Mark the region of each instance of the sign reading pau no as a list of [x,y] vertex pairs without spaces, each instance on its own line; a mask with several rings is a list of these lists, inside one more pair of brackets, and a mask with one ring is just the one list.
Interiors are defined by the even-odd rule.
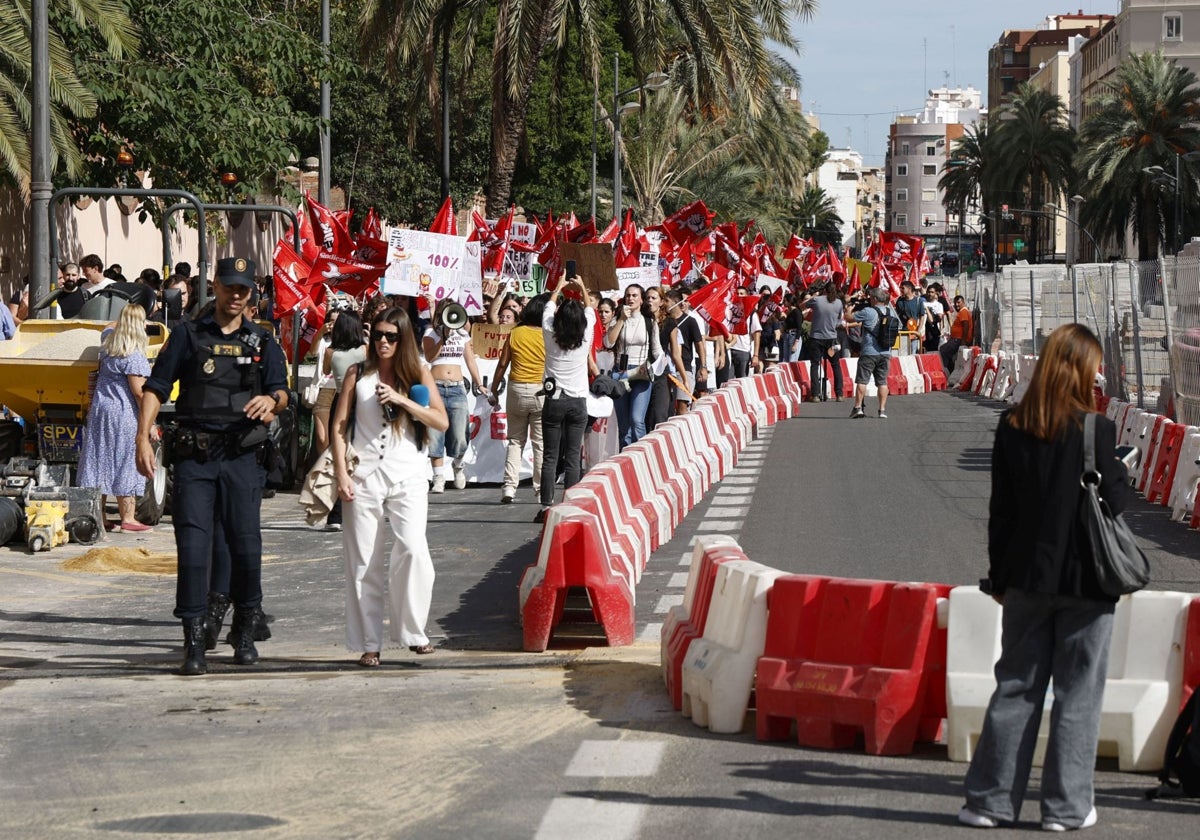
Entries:
[[482,276],[479,243],[467,241],[464,237],[407,229],[394,229],[389,233],[387,267],[382,284],[384,294],[421,296],[431,293],[437,301],[447,298],[458,300],[471,315],[483,314]]

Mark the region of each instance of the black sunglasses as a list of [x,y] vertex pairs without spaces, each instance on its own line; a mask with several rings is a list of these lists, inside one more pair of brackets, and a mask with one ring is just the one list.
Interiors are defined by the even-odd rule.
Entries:
[[398,341],[399,333],[398,331],[388,331],[372,330],[371,335],[371,339],[376,342],[381,341],[385,341],[388,343],[395,343]]

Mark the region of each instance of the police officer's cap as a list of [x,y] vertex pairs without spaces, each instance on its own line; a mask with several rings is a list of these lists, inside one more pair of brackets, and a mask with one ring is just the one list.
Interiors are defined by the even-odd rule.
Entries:
[[229,257],[218,260],[216,264],[216,279],[224,285],[240,285],[255,289],[255,265],[253,261],[238,257]]

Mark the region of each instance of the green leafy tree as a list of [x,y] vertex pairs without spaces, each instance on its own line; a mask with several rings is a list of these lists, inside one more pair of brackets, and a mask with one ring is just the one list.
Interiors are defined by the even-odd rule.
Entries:
[[1200,148],[1200,88],[1195,74],[1156,51],[1128,56],[1118,68],[1114,82],[1094,101],[1094,110],[1081,128],[1080,168],[1084,199],[1079,223],[1098,234],[1120,242],[1131,225],[1137,241],[1139,260],[1155,259],[1165,230],[1173,223],[1173,188],[1163,189],[1157,176],[1145,170],[1157,166],[1173,177],[1179,154],[1181,205],[1189,209],[1188,222],[1195,223],[1197,168],[1182,155]]
[[[52,171],[71,178],[78,177],[84,168],[84,159],[72,135],[72,120],[91,117],[96,113],[97,101],[92,90],[80,79],[75,62],[77,51],[68,47],[77,33],[88,32],[98,50],[114,62],[129,57],[138,49],[137,28],[131,21],[121,0],[49,0],[49,56]],[[0,166],[5,177],[17,185],[24,195],[28,197],[30,175],[31,55],[30,0],[0,0]]]
[[793,202],[790,209],[791,213],[789,220],[806,236],[816,242],[840,247],[842,240],[841,228],[844,223],[837,211],[835,201],[822,188],[810,185],[797,200]]
[[[999,193],[1008,197],[1015,207],[1019,201],[1031,209],[1039,210],[1044,202],[1053,201],[1068,192],[1074,179],[1075,132],[1069,126],[1065,107],[1060,97],[1026,83],[1021,85],[1013,99],[1000,110],[993,133],[995,143],[991,149],[996,161],[996,185]],[[1036,215],[1032,220],[1029,247],[1031,261],[1037,262],[1040,257],[1043,238],[1041,229],[1048,219]]]
[[[697,102],[721,106],[733,91],[742,91],[753,100],[756,111],[769,90],[774,61],[767,44],[789,49],[797,45],[790,28],[793,18],[812,14],[815,0],[735,0],[720,4],[689,0],[666,4],[647,0],[612,5],[637,59],[632,69],[671,67],[679,85],[695,96]],[[487,192],[489,213],[503,212],[510,199],[519,153],[526,136],[533,90],[542,58],[573,52],[582,56],[594,79],[599,72],[601,23],[604,9],[592,3],[530,3],[519,0],[495,0],[495,27],[491,37],[492,133]],[[487,43],[480,37],[494,5],[488,0],[368,0],[362,10],[364,41],[368,48],[382,50],[388,64],[416,75],[434,102],[439,63],[431,59],[437,44],[448,35],[465,46],[463,68],[468,74],[475,62],[475,50]]]
[[[993,212],[1003,203],[999,184],[1001,180],[1000,165],[995,150],[995,134],[989,133],[986,122],[969,127],[952,145],[950,158],[939,181],[948,213],[958,214],[965,221],[968,209],[978,203],[989,240],[992,236]],[[985,246],[989,261],[994,249]]]
[[269,0],[131,0],[131,14],[144,35],[139,56],[85,58],[80,61],[80,77],[96,95],[100,105],[96,117],[87,124],[81,145],[94,162],[91,176],[96,183],[112,183],[117,176],[113,162],[116,152],[125,147],[134,155],[137,169],[150,171],[157,187],[186,189],[209,201],[224,201],[227,193],[218,181],[220,173],[231,172],[240,177],[239,193],[250,195],[271,185],[290,159],[303,158],[315,148],[318,124],[316,97],[321,72],[343,77],[349,66],[335,61],[327,67],[319,41],[311,32],[319,20],[314,3],[283,7]]

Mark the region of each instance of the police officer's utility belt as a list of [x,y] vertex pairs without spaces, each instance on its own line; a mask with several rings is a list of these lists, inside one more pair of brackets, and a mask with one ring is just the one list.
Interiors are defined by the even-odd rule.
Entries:
[[171,458],[172,462],[191,459],[203,463],[210,459],[237,457],[247,452],[261,450],[268,439],[268,432],[265,425],[257,425],[226,432],[206,431],[179,426],[175,431],[171,445]]

